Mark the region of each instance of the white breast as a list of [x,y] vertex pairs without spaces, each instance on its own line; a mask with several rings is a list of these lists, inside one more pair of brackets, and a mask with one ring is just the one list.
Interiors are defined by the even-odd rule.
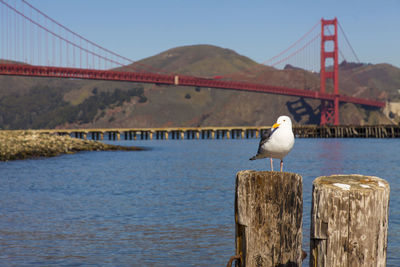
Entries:
[[275,131],[274,131],[269,140],[265,143],[262,145],[263,153],[261,154],[265,154],[266,157],[277,158],[282,160],[291,150],[293,148],[294,142],[294,136],[291,128],[289,129],[282,127],[283,128],[279,128]]

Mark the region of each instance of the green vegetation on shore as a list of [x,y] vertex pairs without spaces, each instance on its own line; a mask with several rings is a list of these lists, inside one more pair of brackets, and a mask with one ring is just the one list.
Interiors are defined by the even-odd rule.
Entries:
[[60,136],[52,134],[43,133],[32,130],[28,131],[0,131],[0,161],[4,161],[42,157],[51,157],[63,154],[69,154],[81,151],[100,151],[123,150],[127,151],[144,150],[137,147],[129,147],[106,144],[94,141],[78,139],[67,136]]
[[123,90],[116,88],[110,92],[99,92],[97,88],[93,89],[90,96],[81,103],[77,105],[73,105],[63,99],[65,90],[58,88],[52,88],[48,86],[37,86],[31,89],[27,94],[23,95],[16,93],[9,94],[0,98],[0,129],[22,129],[26,128],[37,129],[44,129],[53,128],[59,125],[76,122],[79,123],[88,123],[92,122],[100,111],[100,117],[104,115],[104,110],[110,107],[121,106],[125,101],[129,102],[134,97],[138,97],[138,102],[143,103],[148,100],[144,95],[144,88],[140,85],[136,85],[127,90]]

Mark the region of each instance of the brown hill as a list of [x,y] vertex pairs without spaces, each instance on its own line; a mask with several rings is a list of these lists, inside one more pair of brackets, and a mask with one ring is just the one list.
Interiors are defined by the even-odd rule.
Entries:
[[400,95],[398,91],[400,88],[400,69],[388,64],[378,64],[374,65],[370,64],[359,64],[343,62],[340,65],[340,88],[345,92],[353,96],[360,97],[384,100],[388,100],[395,101],[400,100]]
[[[269,124],[280,114],[289,112],[286,105],[304,105],[306,113],[295,116],[298,121],[304,123],[318,123],[318,117],[316,113],[317,101],[297,102],[298,98],[292,97],[203,88],[145,85],[145,92],[148,102],[144,103],[125,103],[123,107],[108,110],[105,116],[91,124],[81,125],[68,125],[68,127],[82,126],[87,127],[106,127],[110,124],[115,127],[197,126],[215,125],[264,125]],[[143,60],[129,67],[141,69],[143,65],[150,66],[156,70],[161,69],[166,72],[192,75],[209,78],[222,75],[224,79],[256,81],[285,86],[305,86],[310,89],[318,87],[318,77],[311,73],[301,70],[292,70],[282,71],[261,65],[231,50],[208,45],[197,45],[175,48]]]
[[[0,109],[6,98],[12,95],[16,96],[10,102],[22,99],[39,102],[36,106],[44,105],[49,106],[49,102],[57,104],[48,109],[37,108],[21,115],[27,120],[20,119],[17,126],[8,115],[6,124],[4,120],[6,109],[0,111],[0,128],[86,127],[138,127],[236,125],[269,125],[281,114],[290,114],[296,123],[319,124],[319,101],[285,96],[204,88],[165,86],[116,82],[10,77],[0,76]],[[151,66],[152,71],[185,74],[211,78],[217,76],[224,79],[241,80],[312,90],[319,90],[319,74],[289,67],[284,70],[279,70],[259,64],[231,50],[209,45],[197,45],[174,48],[140,61],[128,68],[142,69],[146,66]],[[400,70],[388,65],[356,65],[345,63],[340,66],[341,91],[345,94],[383,99],[387,97],[396,97],[396,88],[400,88],[400,83],[395,76]],[[380,110],[368,110],[351,104],[341,105],[341,123],[345,124],[388,123],[389,121]],[[43,95],[48,91],[53,97],[43,97],[44,101],[31,96],[34,88]],[[24,108],[28,109],[29,105],[25,101]],[[52,122],[46,124],[46,118]],[[44,87],[48,88],[45,90],[37,90]],[[35,112],[35,116],[28,115]],[[42,123],[33,123],[39,120]]]

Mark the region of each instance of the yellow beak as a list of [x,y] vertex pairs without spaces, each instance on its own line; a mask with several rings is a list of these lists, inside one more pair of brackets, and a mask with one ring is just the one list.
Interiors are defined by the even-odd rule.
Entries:
[[280,124],[276,123],[271,127],[275,129],[276,128],[280,126]]

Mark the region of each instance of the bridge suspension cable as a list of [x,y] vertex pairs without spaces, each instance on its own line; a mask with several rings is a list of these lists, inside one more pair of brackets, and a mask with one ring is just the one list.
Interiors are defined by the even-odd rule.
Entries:
[[[25,0],[17,1],[12,2],[4,0],[0,0],[1,15],[3,19],[1,23],[6,29],[2,31],[2,40],[8,39],[7,44],[2,50],[2,58],[16,61],[27,62],[31,64],[40,65],[77,67],[88,69],[102,69],[123,68],[138,72],[147,72],[166,73],[166,72],[155,68],[132,60],[95,43],[91,41],[58,22]],[[18,55],[21,49],[23,55]],[[13,53],[14,59],[10,58]]]
[[360,63],[360,61],[356,53],[348,39],[339,21],[338,20],[339,30],[340,28],[342,35],[343,33],[344,38],[346,41],[346,42],[350,48],[354,56],[358,63]]
[[264,66],[274,67],[280,69],[284,68],[286,65],[290,65],[312,71],[319,71],[319,44],[320,32],[315,30],[321,24],[319,20],[315,25],[297,40],[288,47],[276,55],[261,63],[261,64],[248,69],[242,70],[226,75],[219,77],[240,80],[245,80],[251,78],[251,79],[259,73],[265,70]]
[[319,39],[320,37],[320,33],[310,40],[305,44],[301,47],[287,56],[269,65],[270,66],[276,66],[284,62],[289,61],[287,60],[293,57],[301,52],[312,43]]
[[276,62],[274,60],[280,57],[285,54],[293,48],[302,41],[316,29],[320,24],[319,20],[312,28],[286,49],[282,51],[278,54],[263,62],[260,64],[267,65],[277,65],[275,64],[271,64],[272,61],[272,63]]
[[75,36],[91,45],[108,53],[116,57],[126,61],[131,64],[135,62],[135,61],[120,55],[95,43],[91,41],[77,33],[71,30],[65,26],[61,24],[46,14],[35,7],[25,0],[20,0],[32,9],[56,25]]

